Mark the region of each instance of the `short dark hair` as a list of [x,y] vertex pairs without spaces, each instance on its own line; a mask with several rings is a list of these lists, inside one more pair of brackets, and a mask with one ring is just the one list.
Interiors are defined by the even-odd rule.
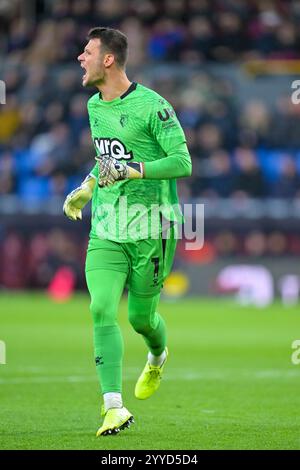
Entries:
[[128,45],[127,37],[119,30],[105,27],[95,27],[89,31],[87,38],[88,40],[97,38],[101,40],[102,45],[106,51],[111,53],[115,55],[116,64],[120,67],[124,67],[127,61]]

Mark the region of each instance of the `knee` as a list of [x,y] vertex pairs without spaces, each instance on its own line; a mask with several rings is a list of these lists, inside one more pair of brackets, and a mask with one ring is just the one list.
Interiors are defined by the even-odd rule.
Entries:
[[147,316],[140,313],[142,312],[136,312],[131,310],[130,312],[129,310],[129,321],[134,330],[138,333],[143,335],[147,335],[152,329],[152,324],[151,326],[150,318]]
[[133,319],[135,320],[130,320],[131,325],[137,333],[141,334],[142,335],[147,335],[152,329],[148,322],[140,320],[139,318],[139,320]]
[[116,312],[113,312],[112,305],[107,296],[97,296],[92,298],[90,306],[90,310],[92,314],[95,323],[103,323],[103,322],[107,323],[106,319],[107,320],[111,319],[115,319],[116,315]]

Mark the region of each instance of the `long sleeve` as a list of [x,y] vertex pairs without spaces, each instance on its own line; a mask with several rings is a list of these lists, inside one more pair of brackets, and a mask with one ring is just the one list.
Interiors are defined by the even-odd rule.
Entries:
[[186,143],[186,139],[182,128],[171,105],[165,99],[160,99],[154,103],[150,114],[149,123],[150,132],[164,152],[165,157],[149,162],[144,162],[144,178],[149,179],[170,179],[190,176],[192,171],[192,163]]
[[187,146],[185,142],[180,143],[169,152],[166,157],[155,161],[149,162],[144,162],[144,179],[170,179],[174,178],[187,177],[191,175],[192,169],[192,165],[191,160]]

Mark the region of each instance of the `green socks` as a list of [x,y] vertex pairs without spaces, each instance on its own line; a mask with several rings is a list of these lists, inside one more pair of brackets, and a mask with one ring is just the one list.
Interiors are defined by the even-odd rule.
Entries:
[[103,327],[95,326],[94,331],[94,340],[96,368],[103,394],[110,392],[122,392],[122,371],[123,345],[123,341],[120,329],[118,325],[106,326]]

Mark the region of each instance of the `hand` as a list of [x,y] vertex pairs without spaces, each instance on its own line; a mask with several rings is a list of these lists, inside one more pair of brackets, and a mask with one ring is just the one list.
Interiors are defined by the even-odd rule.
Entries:
[[64,203],[63,207],[63,211],[66,216],[71,220],[82,220],[82,210],[85,205],[89,202],[92,197],[94,187],[96,183],[96,179],[89,175],[82,183],[79,187],[72,191],[67,197]]
[[143,164],[140,162],[134,162],[124,163],[112,157],[101,156],[103,157],[95,157],[98,162],[99,166],[99,186],[103,187],[111,185],[118,181],[126,179],[138,179],[143,178]]

